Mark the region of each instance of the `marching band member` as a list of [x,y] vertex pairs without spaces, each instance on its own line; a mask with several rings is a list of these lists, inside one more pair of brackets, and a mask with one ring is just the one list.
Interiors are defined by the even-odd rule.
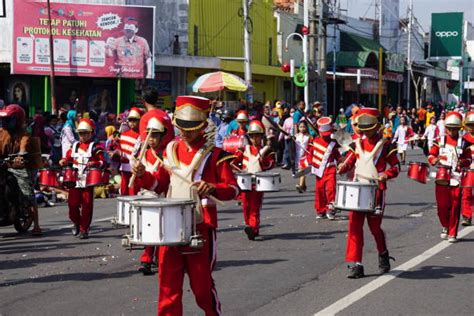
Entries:
[[92,134],[95,128],[95,125],[92,120],[85,118],[80,120],[77,129],[79,138],[67,152],[65,157],[58,162],[62,166],[70,164],[78,171],[78,180],[75,187],[69,190],[68,204],[69,210],[69,217],[75,226],[72,231],[74,236],[79,235],[79,239],[87,239],[90,226],[93,214],[93,210],[94,186],[86,186],[86,169],[92,167],[103,168],[105,159],[102,148],[96,143],[91,141]]
[[[462,195],[462,219],[461,224],[464,226],[470,226],[472,222],[472,216],[474,203],[473,202],[472,188],[466,188],[463,188]],[[468,131],[468,134],[464,135],[464,141],[469,144],[470,148],[471,155],[474,155],[474,110],[467,113],[465,120],[465,125]],[[471,162],[470,169],[474,169],[474,156],[471,156]]]
[[[167,131],[162,120],[157,116],[149,119],[147,126],[147,132],[150,133],[149,143],[142,161],[132,168],[138,177],[135,181],[135,186],[139,188],[146,186],[150,190],[154,191],[158,194],[166,194],[169,188],[169,175],[161,164],[161,159],[159,156],[161,153],[161,143],[164,138]],[[159,247],[151,246],[146,246],[145,249],[140,258],[141,265],[139,271],[146,275],[153,275],[152,266],[154,259],[158,259],[158,253]]]
[[428,160],[432,166],[439,164],[443,166],[451,167],[451,179],[449,185],[442,185],[436,184],[436,199],[438,207],[438,217],[443,228],[440,237],[452,243],[457,242],[457,235],[461,205],[461,190],[460,186],[461,168],[470,166],[471,155],[470,151],[459,132],[462,126],[463,119],[461,113],[452,111],[447,114],[445,123],[446,131],[446,135],[439,137],[437,142],[435,142],[429,153]]
[[129,112],[127,119],[127,124],[130,129],[120,134],[120,143],[121,163],[120,167],[121,175],[121,179],[120,195],[134,195],[138,193],[138,187],[129,188],[128,186],[131,175],[131,160],[133,159],[132,155],[139,136],[139,123],[142,113],[141,109],[134,107],[132,107]]
[[320,117],[317,122],[319,136],[315,137],[308,145],[307,149],[308,161],[311,166],[312,172],[316,177],[315,196],[314,206],[317,220],[325,218],[334,219],[334,213],[327,208],[335,199],[336,175],[337,163],[341,157],[338,150],[339,146],[336,141],[332,139],[332,119],[328,117]]
[[233,135],[242,136],[246,136],[247,132],[247,125],[249,120],[247,111],[243,110],[242,110],[238,112],[236,116],[236,120],[238,124],[238,128],[232,131],[231,134]]
[[[254,120],[249,123],[249,128],[247,133],[250,139],[250,144],[245,146],[244,152],[240,152],[237,154],[237,158],[233,163],[242,165],[242,170],[253,174],[259,172],[269,170],[275,166],[275,155],[270,146],[262,146],[265,129],[262,123],[258,120]],[[249,240],[255,240],[255,237],[259,236],[260,220],[260,210],[262,206],[263,198],[263,192],[257,192],[253,186],[251,191],[241,193],[243,214],[246,226],[244,230]]]
[[[238,186],[229,161],[235,157],[214,146],[214,140],[205,138],[205,132],[210,105],[209,99],[193,96],[181,96],[176,99],[176,108],[173,118],[174,125],[180,130],[181,138],[169,143],[164,154],[165,165],[171,170],[168,197],[175,198],[195,199],[197,203],[196,213],[197,229],[203,238],[203,247],[197,251],[190,247],[161,246],[159,256],[159,290],[158,315],[183,315],[182,299],[184,272],[188,274],[192,291],[195,295],[197,303],[204,311],[206,315],[220,315],[220,304],[212,275],[216,257],[216,244],[217,210],[216,205],[211,195],[220,200],[233,200],[239,192]],[[152,187],[156,179],[142,177],[141,182],[144,187]]]
[[370,229],[375,240],[379,257],[379,268],[381,273],[387,273],[390,269],[390,258],[386,243],[385,234],[381,227],[385,202],[385,192],[387,188],[386,180],[394,178],[399,174],[399,162],[396,154],[397,150],[395,146],[386,141],[379,129],[379,118],[380,114],[378,110],[373,108],[364,108],[359,111],[357,118],[357,126],[362,135],[356,139],[351,146],[351,150],[343,163],[338,166],[338,172],[343,174],[355,166],[355,180],[361,182],[368,182],[367,178],[378,180],[378,188],[376,194],[376,201],[377,209],[375,213],[367,213],[354,211],[350,212],[349,219],[349,227],[346,254],[346,261],[350,262],[348,278],[359,278],[364,277],[364,269],[362,264],[363,240],[363,226],[366,218]]

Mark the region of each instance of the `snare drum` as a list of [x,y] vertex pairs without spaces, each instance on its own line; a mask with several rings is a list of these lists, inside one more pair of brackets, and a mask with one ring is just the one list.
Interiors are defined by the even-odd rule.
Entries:
[[427,182],[429,171],[429,166],[427,163],[415,162],[410,162],[408,168],[407,176],[411,179],[421,183],[426,184]]
[[236,153],[239,149],[243,149],[247,143],[245,138],[243,136],[231,135],[224,139],[223,144],[223,150],[228,152],[231,153]]
[[103,184],[103,173],[102,169],[96,168],[89,168],[88,170],[87,168],[86,181],[86,185],[87,187],[101,185]]
[[77,170],[71,167],[64,167],[62,171],[62,182],[63,186],[69,188],[74,187],[76,186],[76,182],[78,179],[78,174]]
[[194,233],[194,227],[193,223],[194,217],[195,202],[191,200],[171,198],[164,199],[140,200],[131,202],[130,217],[130,243],[137,245],[176,246],[184,246],[189,244]]
[[235,175],[237,179],[237,182],[241,191],[251,191],[252,189],[252,175],[251,173],[243,172],[239,172],[241,173],[236,173]]
[[130,216],[131,202],[138,200],[143,200],[156,198],[154,197],[138,195],[133,195],[135,196],[121,196],[117,197],[117,213],[116,224],[128,226],[130,225]]
[[59,170],[49,168],[39,169],[39,174],[38,183],[45,186],[52,187],[59,187],[59,180],[58,182],[59,174]]
[[461,187],[466,188],[473,188],[474,186],[474,169],[463,169],[463,171],[461,181]]
[[255,176],[256,180],[256,191],[261,192],[276,192],[280,191],[281,178],[280,174],[271,172],[257,172]]
[[435,181],[436,184],[444,186],[448,186],[450,185],[451,175],[451,167],[447,166],[443,166],[441,165],[437,167],[437,169]]
[[334,205],[334,209],[349,211],[365,212],[370,213],[375,212],[376,204],[376,193],[378,185],[374,183],[365,183],[346,181],[337,181],[336,186],[336,197]]

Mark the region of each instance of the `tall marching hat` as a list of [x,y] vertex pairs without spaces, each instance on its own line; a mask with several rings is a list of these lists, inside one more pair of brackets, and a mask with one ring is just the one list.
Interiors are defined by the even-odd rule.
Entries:
[[361,108],[357,113],[357,120],[356,118],[358,129],[362,131],[369,131],[377,127],[379,123],[379,119],[380,113],[378,109],[374,108]]
[[464,124],[469,127],[474,127],[474,111],[469,111],[466,115],[466,116]]
[[261,121],[257,120],[253,120],[249,123],[249,127],[247,133],[250,134],[263,134],[265,133],[265,129]]
[[152,132],[164,133],[166,129],[164,125],[161,120],[157,117],[153,117],[148,121],[147,128],[146,126],[147,131]]
[[206,98],[202,97],[192,96],[178,96],[176,99],[176,107],[175,112],[173,116],[173,124],[179,128],[186,131],[190,131],[199,129],[205,126],[208,116],[210,109],[210,100]]
[[238,112],[236,118],[237,122],[245,122],[249,121],[248,115],[247,111],[243,110],[242,110]]
[[127,118],[128,119],[140,119],[143,114],[142,110],[136,107],[132,107],[129,112]]
[[457,128],[461,128],[463,120],[461,113],[454,111],[452,111],[447,113],[445,121],[445,125],[446,127]]
[[94,128],[95,130],[95,125],[93,121],[92,120],[87,118],[84,118],[80,120],[78,125],[77,127],[77,131],[80,132],[93,132]]
[[318,131],[321,136],[329,136],[331,135],[333,131],[332,126],[332,119],[329,117],[322,117],[317,120]]

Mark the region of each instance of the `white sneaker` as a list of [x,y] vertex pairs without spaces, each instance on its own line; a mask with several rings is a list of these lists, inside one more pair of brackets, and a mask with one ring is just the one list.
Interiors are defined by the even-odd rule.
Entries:
[[330,211],[326,213],[327,218],[330,220],[334,220],[335,218],[335,213],[334,213]]
[[453,236],[449,236],[448,238],[448,242],[450,243],[454,243],[458,242],[457,238]]
[[448,237],[447,232],[448,232],[447,228],[443,228],[441,233],[440,236],[442,239],[446,240]]

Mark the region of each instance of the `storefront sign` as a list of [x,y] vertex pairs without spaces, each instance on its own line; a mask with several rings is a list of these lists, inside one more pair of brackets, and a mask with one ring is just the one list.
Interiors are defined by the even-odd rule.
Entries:
[[154,73],[153,50],[154,26],[154,7],[121,6],[113,5],[95,5],[60,3],[51,3],[51,24],[48,18],[48,11],[46,1],[34,1],[14,0],[14,15],[12,73],[17,74],[35,74],[42,75],[50,73],[50,33],[53,39],[53,46],[54,68],[56,75],[63,76],[149,78],[153,78]]
[[[368,68],[347,68],[343,71],[350,73],[356,74],[358,69],[363,77],[365,78],[374,79],[378,79],[378,71],[374,69]],[[391,72],[387,72],[383,74],[383,81],[403,82],[403,75],[399,73]]]
[[432,17],[430,43],[430,57],[462,57],[463,16],[463,12],[453,12],[451,13],[432,13]]

